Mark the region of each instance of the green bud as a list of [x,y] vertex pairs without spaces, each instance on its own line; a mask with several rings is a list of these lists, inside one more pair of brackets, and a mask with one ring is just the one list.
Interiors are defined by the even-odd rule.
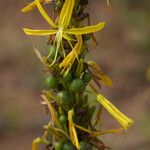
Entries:
[[62,115],[59,117],[59,119],[61,124],[66,124],[67,120],[66,116]]
[[46,78],[45,83],[46,87],[50,89],[52,89],[57,88],[58,84],[58,80],[54,77],[52,76],[50,76]]

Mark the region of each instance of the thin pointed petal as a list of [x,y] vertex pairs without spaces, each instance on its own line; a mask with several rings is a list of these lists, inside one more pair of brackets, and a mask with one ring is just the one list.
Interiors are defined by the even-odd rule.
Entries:
[[130,127],[133,123],[133,122],[134,121],[126,116],[121,112],[111,103],[103,96],[100,94],[98,94],[97,97],[97,101],[111,114],[118,122],[120,124],[124,127],[125,130]]
[[63,68],[63,72],[61,73],[66,72],[64,74],[66,75],[69,71],[71,68],[71,67],[73,64],[75,60],[78,56],[80,53],[80,51],[82,46],[83,40],[82,42],[82,38],[79,34],[79,36],[77,36],[78,41],[74,48],[64,59],[59,66],[61,68]]
[[57,28],[57,26],[55,24],[48,15],[43,8],[39,1],[40,0],[35,0],[37,6],[41,14],[45,19],[53,28]]
[[38,150],[38,144],[42,142],[42,139],[39,137],[35,139],[32,143],[32,150]]
[[45,35],[51,35],[57,33],[57,30],[34,30],[26,28],[23,28],[23,31],[28,35],[40,35],[38,36]]
[[92,33],[95,32],[96,32],[104,28],[105,24],[105,22],[101,22],[96,25],[83,27],[81,28],[72,28],[65,31],[66,33],[71,34],[77,34],[75,35],[79,34],[79,35]]
[[65,2],[62,9],[59,17],[58,24],[60,26],[64,26],[62,27],[67,28],[68,24],[69,25],[73,10],[75,0],[65,0]]
[[74,113],[73,109],[69,111],[68,114],[69,128],[70,136],[72,143],[76,146],[78,150],[80,150],[80,145],[78,139],[77,134],[73,121],[73,117]]
[[[30,3],[20,11],[24,13],[32,11],[36,6],[36,5],[35,1],[34,1]],[[45,1],[46,0],[39,0],[39,1],[42,5]]]

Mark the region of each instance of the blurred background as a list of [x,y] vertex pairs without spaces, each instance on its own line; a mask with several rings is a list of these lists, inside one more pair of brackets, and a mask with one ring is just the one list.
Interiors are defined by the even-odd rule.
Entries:
[[[150,12],[150,0],[110,0],[111,7],[107,7],[105,0],[89,0],[89,5],[86,10],[91,14],[91,20],[92,24],[96,24],[99,20],[106,21],[107,25],[103,31],[95,34],[99,44],[96,48],[92,46],[92,42],[90,40],[89,45],[91,54],[88,57],[88,59],[96,60],[101,66],[103,70],[113,81],[113,88],[102,87],[102,93],[109,99],[111,99],[114,104],[120,108],[120,110],[129,116],[134,119],[134,126],[123,135],[106,135],[100,138],[105,141],[105,144],[115,150],[149,150],[150,148],[150,94]],[[17,0],[0,0],[0,82],[0,150],[27,150],[31,149],[31,144],[32,140],[43,133],[42,126],[48,122],[48,116],[45,115],[45,111],[40,105],[40,91],[44,88],[42,83],[43,75],[41,72],[42,66],[33,51],[32,44],[43,50],[46,39],[42,37],[32,37],[24,35],[22,31],[22,27],[30,27],[34,29],[48,29],[49,27],[37,10],[35,10],[27,14],[23,14],[19,11],[24,7],[28,0],[21,1]],[[104,115],[103,119],[105,128],[119,127],[108,113],[104,111]]]

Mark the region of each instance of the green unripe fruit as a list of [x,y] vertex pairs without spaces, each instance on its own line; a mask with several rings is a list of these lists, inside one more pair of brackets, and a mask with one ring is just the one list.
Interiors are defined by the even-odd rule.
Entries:
[[71,143],[67,143],[63,145],[63,150],[75,150],[75,146]]
[[54,144],[54,149],[57,150],[63,150],[63,143],[62,142],[58,142]]
[[67,120],[67,118],[63,115],[62,114],[59,118],[61,124],[66,124]]
[[58,82],[58,81],[55,77],[51,76],[50,76],[46,78],[45,83],[46,87],[50,89],[52,89],[57,88]]
[[87,83],[92,79],[92,77],[90,73],[84,73],[83,76],[83,80],[86,84]]
[[92,145],[90,143],[83,141],[81,141],[80,144],[80,150],[92,150]]
[[62,103],[65,104],[69,104],[71,99],[69,93],[66,91],[62,91],[60,92],[59,92],[57,96],[59,100],[62,100]]
[[70,72],[65,76],[64,75],[63,80],[67,82],[71,82],[72,80],[72,76]]
[[78,79],[73,80],[71,84],[71,90],[74,92],[83,92],[85,89],[86,85],[82,79],[78,78]]

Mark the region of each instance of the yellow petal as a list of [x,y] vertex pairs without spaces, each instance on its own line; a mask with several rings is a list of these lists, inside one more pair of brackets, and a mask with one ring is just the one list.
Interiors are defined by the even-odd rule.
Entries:
[[[34,1],[30,3],[25,7],[21,10],[21,11],[25,13],[28,12],[32,11],[36,6],[36,5],[35,1]],[[46,1],[44,0],[39,0],[40,3],[44,3]]]
[[73,117],[74,113],[73,109],[69,111],[68,114],[69,128],[70,137],[72,142],[76,147],[78,150],[80,150],[80,145],[78,139],[77,134],[73,121]]
[[32,150],[38,150],[38,144],[42,142],[42,139],[39,137],[35,139],[32,143]]
[[82,42],[82,38],[79,34],[79,36],[77,36],[78,41],[74,48],[64,59],[59,66],[60,68],[64,68],[63,69],[62,73],[65,72],[64,75],[66,75],[68,73],[72,66],[75,60],[78,56],[80,53],[80,51],[82,46],[83,40]]
[[58,22],[58,25],[63,27],[66,28],[67,28],[68,24],[69,25],[72,14],[73,9],[75,0],[65,0],[65,2],[61,11]]
[[69,36],[64,32],[63,33],[63,38],[67,40],[68,42],[72,41],[76,41],[74,39]]
[[41,14],[45,19],[53,28],[57,28],[57,26],[55,24],[48,15],[43,8],[39,1],[40,0],[35,0],[37,6]]
[[91,68],[94,74],[99,78],[100,82],[101,82],[106,86],[112,86],[112,82],[110,78],[102,72],[101,67],[94,61],[89,61],[88,64]]
[[124,127],[125,130],[130,127],[133,123],[133,120],[129,118],[122,113],[111,103],[103,96],[100,94],[98,94],[97,97],[97,101],[111,114],[118,122],[120,124]]
[[58,33],[57,32],[57,30],[34,30],[26,28],[23,28],[23,31],[28,35],[39,35],[37,36],[46,35],[50,35]]
[[83,27],[81,28],[75,28],[67,29],[65,32],[69,34],[78,34],[82,35],[83,34],[87,34],[91,33],[96,32],[104,28],[105,24],[105,22],[101,22],[96,25]]

